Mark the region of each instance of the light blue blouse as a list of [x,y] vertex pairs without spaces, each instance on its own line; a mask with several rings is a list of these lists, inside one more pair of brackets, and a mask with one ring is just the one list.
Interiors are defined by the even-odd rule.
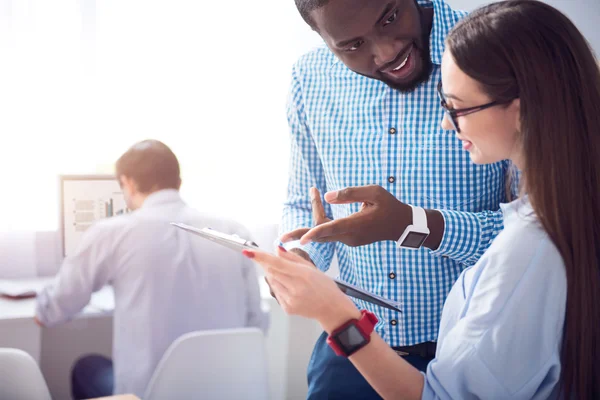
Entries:
[[440,326],[436,358],[428,365],[422,399],[545,399],[558,397],[558,383],[561,369],[560,354],[566,304],[567,284],[564,263],[557,249],[539,223],[527,199],[502,205],[505,227],[479,261],[463,272],[453,287],[445,303]]

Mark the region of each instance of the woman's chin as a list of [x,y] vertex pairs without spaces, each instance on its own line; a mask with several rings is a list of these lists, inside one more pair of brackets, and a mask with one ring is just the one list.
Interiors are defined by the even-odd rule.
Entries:
[[502,161],[502,159],[497,159],[496,157],[492,157],[481,154],[476,148],[472,148],[469,150],[469,154],[472,162],[479,165],[490,164]]

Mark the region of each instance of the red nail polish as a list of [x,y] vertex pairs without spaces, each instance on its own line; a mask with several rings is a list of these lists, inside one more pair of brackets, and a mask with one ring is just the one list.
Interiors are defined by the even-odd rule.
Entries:
[[245,256],[250,259],[254,258],[255,254],[252,252],[248,250],[244,250],[243,249],[242,254]]
[[278,248],[283,252],[287,252],[287,251],[283,246],[279,245]]

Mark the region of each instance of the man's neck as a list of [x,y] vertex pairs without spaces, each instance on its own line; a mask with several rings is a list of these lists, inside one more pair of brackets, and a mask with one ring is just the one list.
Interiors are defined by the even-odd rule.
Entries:
[[144,204],[149,196],[150,196],[159,191],[160,190],[157,190],[146,193],[138,193],[136,200],[137,209],[141,208]]

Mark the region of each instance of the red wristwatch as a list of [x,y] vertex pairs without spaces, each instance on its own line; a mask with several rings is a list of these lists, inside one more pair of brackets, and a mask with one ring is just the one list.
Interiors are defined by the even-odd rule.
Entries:
[[327,342],[336,354],[340,356],[348,357],[370,342],[370,337],[378,320],[374,314],[366,310],[362,310],[360,319],[352,319],[333,331],[327,338]]

